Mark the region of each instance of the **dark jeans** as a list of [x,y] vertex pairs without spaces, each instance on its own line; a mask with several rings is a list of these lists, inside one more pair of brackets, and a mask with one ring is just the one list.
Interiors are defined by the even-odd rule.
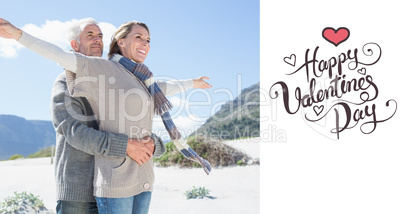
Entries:
[[56,210],[57,214],[98,214],[98,211],[96,202],[84,202],[66,201],[58,201],[57,204]]

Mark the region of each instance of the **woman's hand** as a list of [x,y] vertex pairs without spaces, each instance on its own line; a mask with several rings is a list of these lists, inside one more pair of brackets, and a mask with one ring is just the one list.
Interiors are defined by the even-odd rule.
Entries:
[[130,139],[128,140],[127,151],[127,155],[130,157],[140,165],[144,164],[149,161],[152,157],[153,156],[154,144],[153,139],[149,137],[150,138],[136,139]]
[[14,39],[18,41],[22,34],[22,31],[14,26],[9,22],[1,18],[0,19],[0,37],[8,39]]
[[212,87],[209,83],[205,82],[204,79],[209,79],[209,77],[203,76],[200,77],[195,79],[193,79],[193,88],[208,89]]

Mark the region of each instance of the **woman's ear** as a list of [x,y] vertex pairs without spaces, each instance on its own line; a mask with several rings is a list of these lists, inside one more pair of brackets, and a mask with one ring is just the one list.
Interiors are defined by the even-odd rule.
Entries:
[[71,42],[71,46],[74,50],[75,52],[79,52],[79,44],[76,40],[72,40]]
[[124,43],[123,39],[118,39],[117,42],[118,46],[122,47],[124,44]]

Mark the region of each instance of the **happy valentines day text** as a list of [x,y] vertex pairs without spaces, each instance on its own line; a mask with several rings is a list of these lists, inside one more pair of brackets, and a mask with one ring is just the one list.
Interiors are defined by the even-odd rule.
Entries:
[[[379,94],[379,89],[372,75],[367,74],[368,67],[375,65],[380,60],[382,53],[381,47],[375,43],[367,43],[362,48],[361,54],[357,48],[341,53],[326,60],[319,59],[319,46],[317,46],[311,55],[310,49],[305,50],[304,63],[288,75],[294,75],[304,70],[309,88],[303,94],[301,87],[296,87],[293,98],[288,87],[284,81],[279,81],[272,85],[270,91],[270,95],[272,99],[276,99],[282,94],[285,109],[288,114],[296,114],[302,107],[305,111],[304,118],[310,122],[317,122],[327,117],[330,113],[334,114],[335,125],[329,132],[336,134],[338,139],[341,132],[356,127],[361,120],[360,131],[365,134],[370,134],[377,128],[377,124],[382,123],[390,119],[395,115],[397,108],[397,102],[392,99],[388,99],[385,103],[385,110],[383,109],[384,104],[380,105],[376,104],[375,102]],[[295,67],[295,65],[288,62],[289,58],[284,58],[285,62]],[[325,87],[321,87],[323,82],[327,82]],[[292,53],[293,61],[297,57]],[[325,103],[330,103],[325,108]],[[378,107],[381,107],[381,111],[378,111]],[[320,87],[317,86],[319,82]]]

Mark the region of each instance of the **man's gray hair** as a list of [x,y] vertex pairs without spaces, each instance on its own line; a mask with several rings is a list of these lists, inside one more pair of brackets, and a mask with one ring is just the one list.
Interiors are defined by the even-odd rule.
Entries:
[[70,42],[71,41],[75,40],[79,42],[80,36],[80,35],[87,26],[90,25],[94,24],[98,26],[99,26],[98,22],[95,19],[91,18],[84,18],[73,24],[70,29],[68,38]]

